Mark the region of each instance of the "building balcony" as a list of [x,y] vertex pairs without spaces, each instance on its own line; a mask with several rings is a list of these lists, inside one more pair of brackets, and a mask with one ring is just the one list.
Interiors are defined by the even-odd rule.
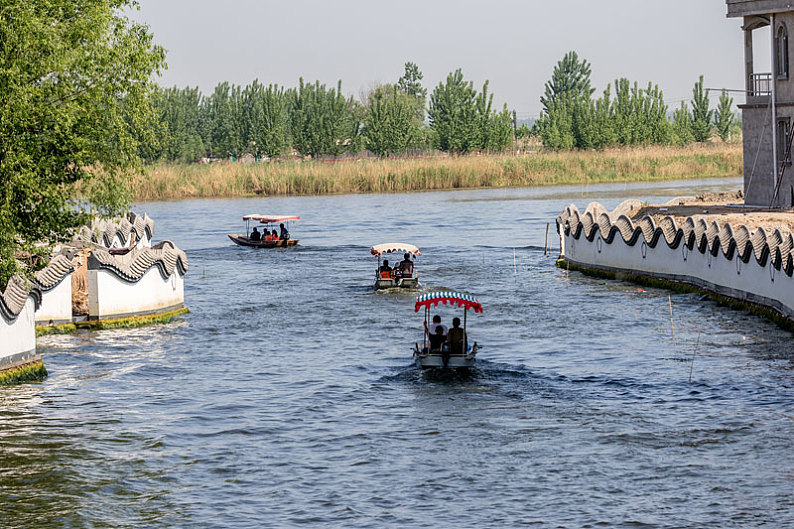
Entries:
[[770,98],[772,93],[772,73],[754,73],[749,76],[747,95],[747,104],[768,104]]

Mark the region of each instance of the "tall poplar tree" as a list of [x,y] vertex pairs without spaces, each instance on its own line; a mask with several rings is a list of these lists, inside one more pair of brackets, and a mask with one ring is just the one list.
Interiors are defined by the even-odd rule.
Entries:
[[727,142],[730,137],[730,130],[734,121],[733,104],[733,100],[724,89],[721,93],[718,106],[715,113],[714,119],[717,132],[723,142]]
[[440,82],[431,94],[428,114],[436,148],[443,151],[464,154],[469,152],[477,147],[480,135],[477,126],[477,92],[474,88],[472,83],[464,80],[461,69],[457,69],[454,73],[450,73],[444,81]]
[[695,141],[700,142],[706,142],[711,136],[713,111],[709,109],[710,105],[708,94],[703,88],[705,76],[701,75],[693,87],[692,112],[692,135]]

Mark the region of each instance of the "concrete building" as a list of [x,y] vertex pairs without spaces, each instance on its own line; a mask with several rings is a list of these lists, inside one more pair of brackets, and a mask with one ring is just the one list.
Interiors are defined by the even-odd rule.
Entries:
[[[789,29],[794,30],[794,0],[727,0],[727,17],[743,18],[742,28],[744,32],[746,102],[738,107],[742,110],[743,123],[744,181],[745,203],[749,205],[794,208],[794,170],[791,166],[791,154],[788,149],[794,112],[794,74],[791,70],[790,57]],[[758,50],[753,49],[753,32],[764,27],[770,27],[769,43]],[[770,56],[772,72],[756,72],[754,57]]]

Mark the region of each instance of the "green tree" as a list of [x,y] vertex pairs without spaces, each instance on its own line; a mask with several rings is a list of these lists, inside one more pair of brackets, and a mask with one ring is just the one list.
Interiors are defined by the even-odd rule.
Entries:
[[[579,60],[578,54],[574,51],[570,51],[555,66],[552,73],[552,77],[545,85],[544,94],[541,98],[541,103],[544,108],[544,112],[548,114],[552,106],[562,101],[573,102],[590,99],[594,91],[590,84],[591,66],[585,59]],[[559,104],[556,109],[560,109]]]
[[723,142],[727,142],[730,138],[730,134],[734,123],[734,114],[732,109],[733,103],[733,98],[729,97],[727,91],[723,90],[720,96],[719,103],[715,113],[714,120],[717,132]]
[[692,114],[686,102],[682,101],[680,107],[674,111],[673,115],[672,130],[672,140],[675,145],[686,145],[694,141],[694,137],[692,131]]
[[423,75],[416,64],[411,62],[406,62],[404,66],[405,70],[403,76],[398,80],[397,87],[400,92],[413,98],[415,105],[415,110],[416,116],[419,122],[424,121],[427,93],[427,89],[423,87],[421,83]]
[[143,145],[143,157],[148,160],[157,159],[186,162],[195,160],[204,154],[204,145],[199,129],[199,118],[201,94],[197,88],[187,88],[181,89],[175,87],[166,89],[158,88],[154,93],[153,104],[157,112],[161,137],[154,145],[150,144]]
[[692,135],[697,142],[705,142],[711,137],[713,112],[709,107],[709,102],[708,93],[703,89],[704,77],[702,74],[695,84],[693,89],[692,112]]
[[140,167],[139,142],[153,135],[149,127],[154,115],[150,99],[154,87],[149,78],[164,65],[164,51],[154,44],[147,28],[128,19],[122,9],[136,6],[133,0],[49,0],[45,2],[30,2],[26,0],[5,0],[0,8],[0,191],[0,285],[5,285],[13,273],[33,271],[15,259],[22,252],[49,254],[48,245],[63,237],[84,219],[76,207],[79,181],[82,198],[103,214],[119,214],[129,205],[128,175]]
[[290,120],[293,145],[301,154],[314,156],[329,154],[337,155],[357,148],[360,137],[361,111],[351,97],[347,99],[342,94],[341,81],[338,82],[336,89],[329,89],[318,81],[313,84],[305,84],[301,77],[297,90],[288,91]]
[[286,97],[284,90],[275,85],[264,86],[256,79],[251,85],[246,86],[243,92],[242,108],[243,112],[243,129],[245,133],[245,141],[252,155],[259,159],[263,156],[272,158],[280,156],[287,148],[289,144],[289,120]]
[[446,81],[442,81],[431,94],[428,112],[429,119],[435,145],[439,150],[461,154],[467,153],[476,148],[480,137],[477,125],[477,92],[474,88],[472,83],[464,80],[461,69],[457,69],[454,73],[448,75]]
[[369,96],[369,106],[364,126],[363,134],[366,146],[373,153],[381,157],[405,152],[419,141],[420,133],[415,114],[415,101],[413,97],[399,91],[397,86],[385,85],[375,89]]

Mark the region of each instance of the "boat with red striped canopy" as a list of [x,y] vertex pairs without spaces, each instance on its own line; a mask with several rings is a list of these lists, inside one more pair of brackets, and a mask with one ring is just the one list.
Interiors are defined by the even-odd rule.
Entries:
[[[431,292],[419,295],[415,301],[415,313],[424,308],[424,326],[423,345],[420,349],[419,342],[415,344],[413,355],[416,365],[422,369],[439,368],[466,369],[473,367],[477,353],[480,348],[476,342],[469,346],[467,332],[467,316],[469,309],[476,313],[483,313],[483,307],[477,298],[468,294],[447,290]],[[463,309],[463,320],[461,328],[459,318],[453,318],[453,327],[446,331],[446,337],[442,342],[441,337],[444,325],[435,324],[431,322],[430,315],[431,308],[437,308],[441,305]]]

